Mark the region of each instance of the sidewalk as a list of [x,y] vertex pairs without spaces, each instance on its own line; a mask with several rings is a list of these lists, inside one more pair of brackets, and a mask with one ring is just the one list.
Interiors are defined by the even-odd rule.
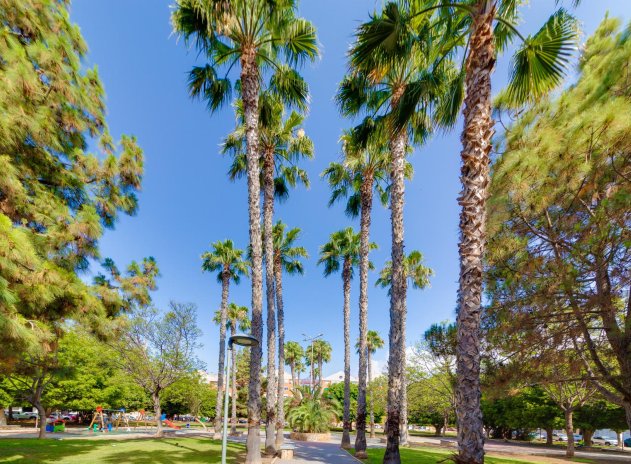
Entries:
[[315,463],[338,464],[357,464],[359,461],[352,457],[345,451],[340,448],[338,443],[304,442],[295,442],[287,440],[288,443],[292,443],[295,447],[294,458],[290,460],[284,459],[275,462],[278,464],[296,464]]

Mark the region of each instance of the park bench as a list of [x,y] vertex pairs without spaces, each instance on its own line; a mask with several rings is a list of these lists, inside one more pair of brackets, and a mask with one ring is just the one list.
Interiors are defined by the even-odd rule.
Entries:
[[294,457],[294,453],[295,447],[293,444],[285,443],[283,444],[282,444],[279,450],[279,457],[282,459],[291,459]]

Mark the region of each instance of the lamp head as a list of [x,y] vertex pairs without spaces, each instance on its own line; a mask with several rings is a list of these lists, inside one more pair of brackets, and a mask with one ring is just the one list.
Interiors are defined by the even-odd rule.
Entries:
[[259,345],[259,340],[253,336],[248,334],[235,334],[229,338],[228,343],[228,347],[231,348],[235,344],[239,346],[252,347]]

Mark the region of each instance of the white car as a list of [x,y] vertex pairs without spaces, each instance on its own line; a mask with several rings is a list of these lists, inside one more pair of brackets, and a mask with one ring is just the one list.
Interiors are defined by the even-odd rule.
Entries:
[[598,435],[599,436],[594,436],[591,440],[593,444],[609,446],[618,446],[618,442],[617,438],[610,437],[606,436]]
[[16,420],[30,420],[37,419],[39,416],[37,412],[22,412],[18,413],[13,413],[13,418]]

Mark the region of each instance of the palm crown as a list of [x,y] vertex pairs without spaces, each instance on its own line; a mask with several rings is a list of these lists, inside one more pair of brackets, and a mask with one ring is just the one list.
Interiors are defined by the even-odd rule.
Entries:
[[[428,287],[430,284],[430,278],[434,273],[432,269],[423,265],[423,255],[419,251],[415,250],[404,257],[403,263],[404,273],[405,277],[410,280],[414,288],[421,289]],[[392,276],[392,265],[391,261],[387,261],[375,285],[385,288],[389,288],[391,286]]]
[[[242,331],[246,331],[250,329],[250,321],[248,317],[248,307],[239,305],[233,302],[228,305],[227,311],[226,328],[234,331],[238,330]],[[221,310],[217,310],[213,318],[213,322],[217,324],[221,324]]]
[[236,249],[232,241],[228,239],[224,241],[218,241],[212,244],[212,251],[206,252],[202,255],[202,270],[209,272],[213,272],[218,271],[217,279],[220,283],[225,276],[238,284],[242,275],[248,276],[248,263],[243,259],[244,251],[240,249]]
[[284,347],[284,356],[286,365],[290,365],[293,363],[297,363],[303,359],[304,355],[304,350],[302,346],[298,342],[292,341],[288,341]]
[[[360,237],[359,233],[355,233],[351,227],[332,233],[328,242],[320,247],[320,257],[317,264],[324,264],[324,275],[328,276],[340,270],[345,260],[350,260],[351,264],[351,270],[359,264],[360,250]],[[377,245],[374,243],[370,244],[371,249],[376,249]]]
[[[373,354],[379,349],[383,348],[385,342],[380,336],[378,332],[374,330],[368,330],[367,335],[367,348],[370,353]],[[359,353],[359,339],[354,346]]]
[[305,247],[299,246],[294,246],[294,244],[299,237],[301,232],[300,228],[293,228],[286,231],[286,224],[279,221],[273,226],[274,255],[274,259],[279,262],[283,270],[288,274],[304,274],[304,267],[301,258],[308,258],[308,253]]
[[[269,88],[291,103],[298,104],[304,100],[304,86],[295,70],[290,67],[308,60],[314,60],[318,55],[315,27],[310,22],[296,16],[296,2],[292,0],[177,0],[172,17],[173,29],[188,42],[194,40],[195,46],[206,55],[208,62],[205,66],[194,67],[189,74],[189,87],[191,96],[204,99],[210,111],[215,111],[232,99],[233,87],[229,74],[236,64],[245,59],[254,60],[258,69],[273,68],[274,72]],[[222,76],[218,71],[223,68],[225,72]]]

